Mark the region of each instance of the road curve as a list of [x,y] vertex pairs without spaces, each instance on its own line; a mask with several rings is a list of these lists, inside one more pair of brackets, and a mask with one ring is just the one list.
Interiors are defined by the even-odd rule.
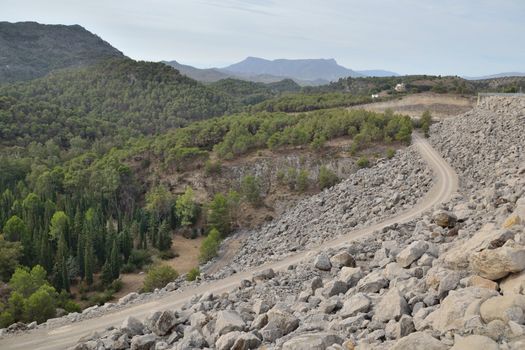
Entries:
[[321,246],[291,255],[279,261],[271,262],[262,265],[226,278],[205,283],[193,288],[177,292],[170,293],[160,299],[135,305],[100,317],[86,320],[57,328],[39,329],[21,335],[9,336],[0,340],[0,349],[4,350],[11,349],[51,350],[66,349],[74,345],[78,339],[94,331],[101,331],[110,326],[119,326],[127,316],[132,316],[142,319],[154,311],[180,307],[194,295],[208,291],[218,294],[229,291],[238,286],[241,279],[250,279],[254,273],[267,268],[272,268],[276,270],[285,270],[288,265],[297,263],[314,253],[330,247],[336,247],[391,225],[411,221],[435,206],[449,200],[458,187],[458,177],[456,173],[432,146],[423,138],[418,135],[413,134],[413,143],[417,148],[423,158],[433,170],[433,185],[428,193],[412,208],[402,212],[398,215],[367,227],[349,232],[333,240],[325,242]]

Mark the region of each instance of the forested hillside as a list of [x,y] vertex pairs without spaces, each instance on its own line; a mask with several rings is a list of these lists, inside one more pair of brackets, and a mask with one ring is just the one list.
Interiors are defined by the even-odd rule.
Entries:
[[174,127],[178,127],[192,121],[222,115],[226,112],[235,110],[236,106],[232,98],[182,75],[176,70],[160,63],[138,62],[127,59],[110,59],[93,66],[81,69],[70,69],[54,72],[45,77],[33,81],[0,87],[0,141],[3,146],[26,146],[32,142],[44,143],[48,140],[52,140],[61,148],[65,149],[102,140],[107,141],[117,137],[123,139],[133,136],[152,134]]
[[63,25],[46,25],[33,22],[22,22],[16,23],[0,22],[0,83],[34,79],[43,76],[53,70],[62,68],[87,66],[111,57],[124,57],[122,53],[100,38],[78,25],[69,26]]
[[229,95],[238,101],[242,105],[246,106],[253,105],[280,95],[281,93],[292,92],[299,92],[302,88],[291,79],[285,79],[281,81],[273,83],[262,83],[228,78],[210,84],[210,86]]

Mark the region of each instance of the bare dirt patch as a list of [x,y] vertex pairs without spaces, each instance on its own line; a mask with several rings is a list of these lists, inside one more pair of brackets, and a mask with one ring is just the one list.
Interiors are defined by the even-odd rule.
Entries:
[[[194,239],[189,239],[185,238],[180,235],[174,235],[172,243],[172,251],[179,255],[172,259],[159,261],[160,264],[171,266],[181,274],[186,273],[199,265],[198,258],[201,245],[204,237],[198,237]],[[117,300],[121,297],[133,292],[137,292],[142,288],[145,275],[145,271],[132,273],[121,274],[120,278],[123,282],[123,286],[121,290],[114,294],[114,300]]]
[[396,113],[408,115],[411,117],[420,117],[425,110],[429,110],[434,118],[441,119],[452,117],[466,112],[475,106],[475,97],[467,97],[449,94],[422,93],[404,96],[397,99],[386,101],[350,107],[352,109],[364,109],[376,112],[383,112],[387,109],[391,109]]

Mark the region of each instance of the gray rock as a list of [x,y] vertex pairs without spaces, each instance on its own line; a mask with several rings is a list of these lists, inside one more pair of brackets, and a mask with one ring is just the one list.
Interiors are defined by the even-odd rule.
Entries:
[[456,338],[454,345],[450,350],[469,350],[473,349],[494,350],[499,350],[499,347],[497,343],[491,339],[485,336],[479,335],[472,335],[462,338],[460,337]]
[[332,264],[331,266],[330,260],[326,254],[322,253],[316,257],[314,264],[315,267],[320,270],[327,271],[331,270]]
[[415,332],[397,341],[391,349],[394,350],[445,350],[449,349],[449,347],[427,333],[423,332]]
[[285,311],[278,309],[274,308],[267,313],[268,321],[265,327],[261,331],[262,336],[265,341],[272,342],[281,337],[288,334],[296,329],[299,325],[299,319],[291,314]]
[[377,270],[367,275],[358,281],[357,286],[357,291],[365,293],[376,293],[383,288],[388,287],[389,281],[383,276],[381,271]]
[[334,333],[323,332],[321,333],[316,333],[304,334],[293,338],[285,342],[282,347],[282,350],[324,350],[328,347],[333,344],[340,344],[344,341],[340,336]]
[[269,268],[271,269],[266,269],[261,271],[254,274],[253,279],[255,281],[262,281],[271,279],[275,277],[275,273],[273,269]]
[[332,266],[339,268],[344,267],[355,267],[356,265],[355,260],[348,252],[344,251],[336,254],[330,258],[330,262]]
[[339,315],[343,318],[350,317],[362,312],[366,312],[369,310],[371,303],[370,299],[366,295],[362,293],[358,293],[345,301],[342,308],[339,312]]
[[154,333],[160,336],[166,335],[173,327],[177,324],[175,314],[171,311],[163,311],[158,318],[154,325],[151,329]]
[[422,256],[426,252],[429,247],[428,243],[424,241],[416,241],[413,242],[399,253],[396,258],[396,261],[403,267],[407,267]]
[[142,335],[144,331],[144,327],[143,323],[134,317],[130,316],[129,315],[123,322],[120,329],[130,337],[132,337],[136,335]]
[[502,247],[494,249],[488,249],[471,254],[469,259],[472,270],[480,276],[492,280],[497,280],[514,272],[520,272],[525,269],[525,247],[514,245],[512,246],[506,245]]
[[220,310],[217,314],[215,325],[215,330],[217,334],[222,335],[234,331],[242,331],[246,326],[245,322],[237,312],[229,310]]
[[154,349],[157,338],[155,335],[151,334],[146,334],[148,335],[137,335],[132,338],[130,348],[132,350],[152,350]]
[[439,210],[435,212],[434,212],[432,216],[434,222],[438,225],[445,228],[447,227],[450,228],[454,227],[457,221],[457,217],[453,213],[443,210]]
[[348,290],[348,286],[345,282],[338,280],[333,280],[329,282],[325,285],[325,286],[322,293],[325,297],[331,297],[336,295],[343,294]]
[[384,295],[379,303],[376,308],[374,319],[382,322],[386,322],[393,319],[397,321],[403,315],[408,313],[408,306],[406,300],[397,288],[392,288]]
[[339,275],[339,280],[343,281],[344,282],[350,287],[352,287],[356,285],[359,280],[363,277],[363,273],[361,267],[343,267],[340,272]]
[[231,350],[229,349],[241,350],[256,349],[261,343],[260,339],[252,334],[243,332],[235,331],[223,335],[216,341],[215,345],[217,350]]

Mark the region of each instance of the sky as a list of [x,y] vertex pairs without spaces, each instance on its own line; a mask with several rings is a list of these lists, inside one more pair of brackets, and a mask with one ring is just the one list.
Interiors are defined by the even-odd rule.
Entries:
[[154,61],[173,60],[198,67],[226,66],[250,56],[272,59],[283,58],[335,58],[339,64],[355,70],[384,69],[404,74],[431,74],[475,76],[504,72],[525,72],[525,0],[244,0],[45,0],[0,0],[0,21],[35,21],[48,24],[79,24],[101,37],[133,59]]

